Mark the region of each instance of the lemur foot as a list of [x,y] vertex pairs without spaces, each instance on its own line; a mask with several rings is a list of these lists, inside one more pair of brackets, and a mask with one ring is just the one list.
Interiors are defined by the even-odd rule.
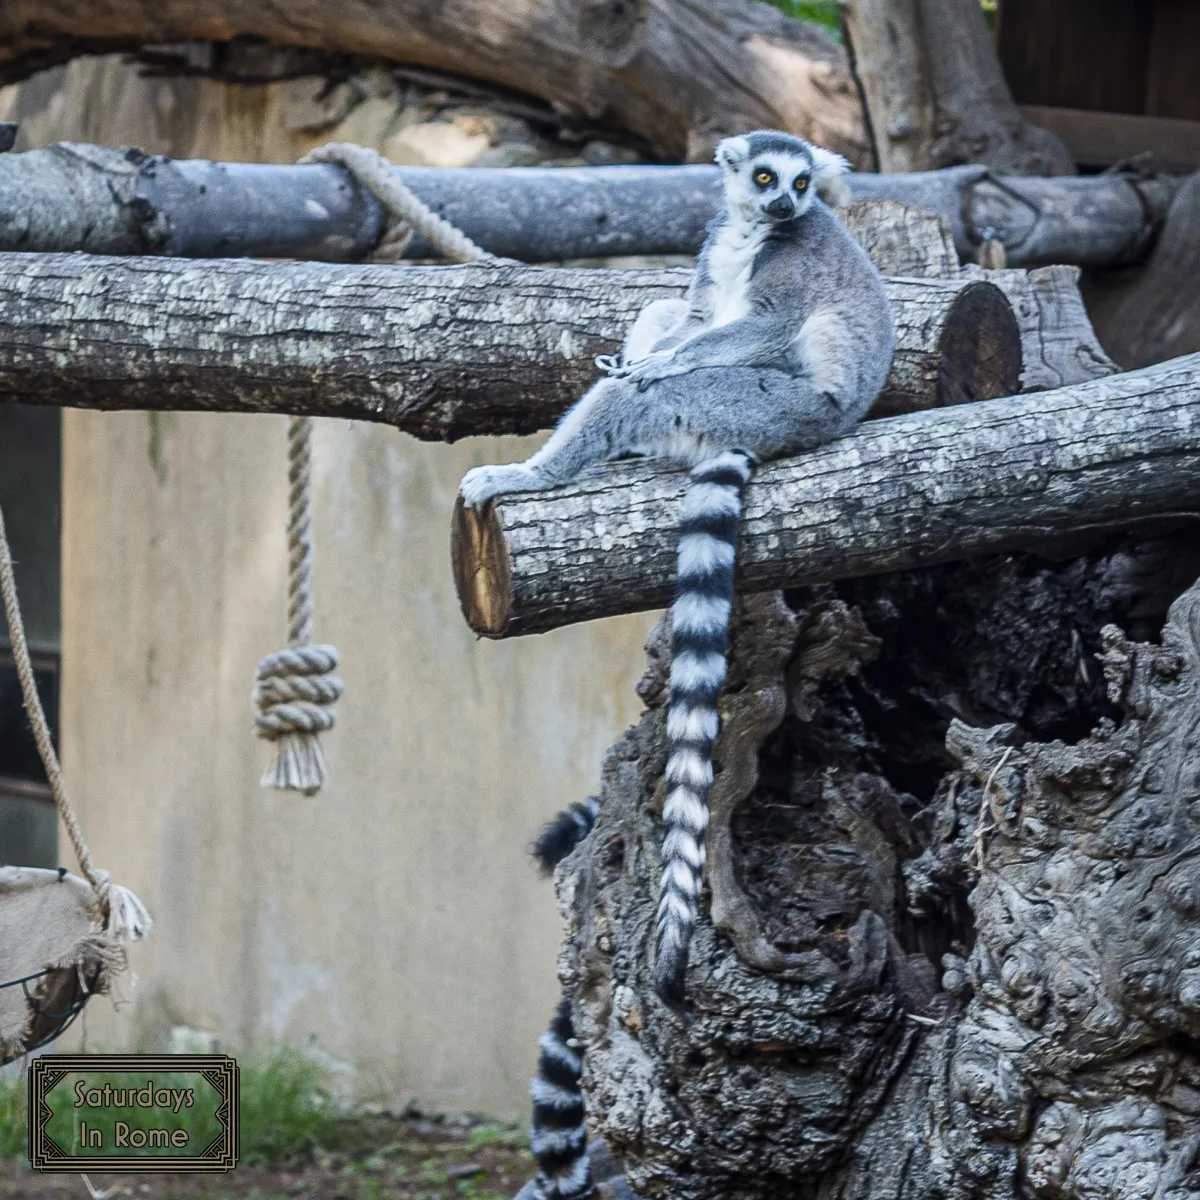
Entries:
[[468,471],[461,481],[459,491],[465,503],[471,507],[479,507],[497,495],[530,490],[542,490],[548,485],[533,471],[523,464],[514,464],[481,466]]

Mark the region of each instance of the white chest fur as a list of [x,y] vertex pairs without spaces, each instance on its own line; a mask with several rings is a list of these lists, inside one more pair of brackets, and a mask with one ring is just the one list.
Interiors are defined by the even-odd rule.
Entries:
[[720,327],[742,318],[748,312],[748,288],[755,258],[767,232],[763,227],[748,227],[730,222],[720,228],[709,252],[707,265],[714,287],[715,301],[711,327]]

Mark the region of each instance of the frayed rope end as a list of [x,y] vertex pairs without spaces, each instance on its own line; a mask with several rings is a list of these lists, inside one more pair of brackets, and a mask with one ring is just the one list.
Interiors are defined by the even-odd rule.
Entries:
[[153,929],[153,921],[145,906],[131,890],[113,882],[106,871],[96,869],[93,883],[97,890],[104,919],[104,931],[110,940],[118,944],[128,944],[145,939]]
[[316,794],[328,781],[330,772],[318,734],[303,732],[287,732],[275,738],[277,761],[265,772],[260,781],[261,787],[297,791],[309,796]]

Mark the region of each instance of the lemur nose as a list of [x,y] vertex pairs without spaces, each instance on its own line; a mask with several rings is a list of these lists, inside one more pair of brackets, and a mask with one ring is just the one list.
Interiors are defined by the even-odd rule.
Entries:
[[765,212],[773,218],[784,219],[794,215],[794,205],[790,196],[786,193],[782,193],[765,206]]

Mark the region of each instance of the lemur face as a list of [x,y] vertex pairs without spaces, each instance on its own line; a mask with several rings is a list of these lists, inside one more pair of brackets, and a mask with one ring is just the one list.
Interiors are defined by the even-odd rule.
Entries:
[[718,145],[716,158],[723,171],[728,211],[750,221],[777,224],[802,216],[812,205],[817,185],[821,180],[844,172],[849,166],[842,157],[788,134],[774,131],[760,131],[722,140]]

